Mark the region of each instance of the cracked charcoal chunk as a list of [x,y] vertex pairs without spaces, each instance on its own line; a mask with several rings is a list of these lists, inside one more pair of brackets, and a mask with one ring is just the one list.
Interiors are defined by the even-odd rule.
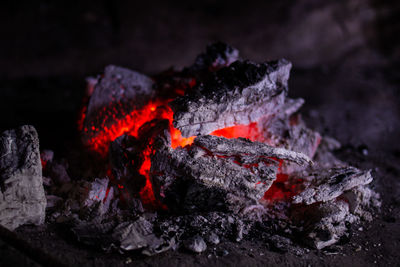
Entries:
[[344,192],[361,185],[368,185],[373,179],[369,171],[362,171],[352,167],[346,167],[344,168],[318,169],[316,175],[311,177],[311,182],[304,191],[293,197],[293,203],[297,204],[300,203],[304,203],[308,205],[317,202],[325,202],[336,198],[344,193]]
[[193,92],[174,100],[170,105],[174,113],[174,127],[179,129],[184,137],[195,136],[201,134],[207,134],[215,130],[236,125],[246,125],[252,122],[256,122],[263,117],[267,117],[278,113],[285,101],[285,95],[287,91],[287,83],[291,66],[291,63],[285,60],[278,60],[280,61],[261,64],[257,64],[246,61],[242,62],[236,61],[229,66],[216,72],[212,79],[198,86]]
[[44,223],[45,217],[46,199],[43,186],[41,161],[40,160],[39,141],[37,133],[34,127],[26,125],[19,128],[3,132],[0,139],[0,224],[11,230],[12,230],[23,224],[34,224],[38,225]]
[[89,139],[95,136],[106,127],[109,127],[128,114],[136,108],[139,108],[149,101],[154,94],[152,79],[144,75],[134,71],[120,67],[110,65],[105,68],[104,74],[99,80],[95,87],[94,91],[90,98],[84,124],[86,130],[84,133],[84,141],[89,141]]
[[185,211],[229,210],[237,212],[246,206],[255,204],[260,200],[276,178],[279,163],[278,158],[302,164],[312,163],[310,159],[305,155],[280,148],[274,148],[262,143],[254,142],[240,138],[234,139],[212,136],[198,136],[195,140],[193,145],[187,148],[178,148],[174,150],[169,147],[168,143],[158,146],[152,160],[151,168],[153,187],[157,195],[170,209],[179,210],[183,207]]
[[306,155],[285,149],[281,148],[273,147],[263,143],[257,142],[253,142],[247,139],[242,138],[232,139],[228,139],[221,137],[208,135],[206,136],[199,136],[194,140],[194,144],[198,146],[203,147],[215,154],[226,156],[241,155],[243,154],[248,156],[265,157],[276,158],[291,161],[300,165],[312,164],[311,159]]
[[349,205],[346,201],[340,200],[333,200],[325,203],[315,203],[315,204],[303,207],[295,207],[298,209],[292,219],[304,226],[304,220],[306,220],[306,228],[303,233],[305,242],[317,249],[322,249],[335,243],[343,236],[347,233],[348,228],[346,227],[346,223],[355,223],[360,219],[349,211]]

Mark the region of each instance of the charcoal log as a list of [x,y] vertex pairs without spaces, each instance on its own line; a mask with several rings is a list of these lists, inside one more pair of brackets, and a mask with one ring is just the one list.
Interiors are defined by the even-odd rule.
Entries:
[[3,132],[0,139],[0,224],[12,230],[23,224],[34,224],[38,225],[44,223],[45,217],[46,199],[43,186],[41,161],[40,160],[39,141],[37,133],[34,127],[26,125],[19,128]]
[[179,129],[184,137],[195,136],[201,134],[208,134],[215,130],[237,125],[246,125],[252,122],[256,122],[263,117],[268,117],[278,113],[285,102],[285,98],[291,63],[283,59],[278,61],[260,64],[253,63],[248,61],[236,61],[229,66],[221,69],[214,74],[212,78],[201,84],[191,92],[174,100],[170,105],[174,113],[174,127]]
[[311,163],[310,159],[305,155],[280,148],[275,148],[263,143],[255,142],[240,138],[234,139],[212,136],[198,136],[190,147],[173,149],[165,141],[158,147],[152,159],[151,169],[153,186],[158,197],[172,210],[181,211],[195,211],[230,210],[237,213],[246,206],[257,203],[272,184],[276,177],[280,160],[286,160],[305,165]]

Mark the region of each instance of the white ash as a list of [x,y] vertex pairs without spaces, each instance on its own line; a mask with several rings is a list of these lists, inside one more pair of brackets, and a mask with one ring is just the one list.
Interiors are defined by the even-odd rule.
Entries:
[[344,168],[322,169],[317,169],[315,173],[311,173],[311,176],[305,178],[311,181],[307,184],[305,189],[298,195],[294,196],[293,201],[294,204],[303,203],[309,205],[318,202],[326,202],[336,198],[343,194],[343,193],[356,187],[369,184],[373,179],[369,171],[361,171],[352,167],[348,167]]

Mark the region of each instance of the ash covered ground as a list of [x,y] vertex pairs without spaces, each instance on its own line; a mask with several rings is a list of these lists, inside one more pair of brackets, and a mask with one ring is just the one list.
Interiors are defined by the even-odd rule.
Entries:
[[[399,135],[399,112],[398,77],[396,73],[396,62],[392,54],[382,53],[358,40],[368,39],[356,29],[348,35],[358,38],[352,39],[354,46],[346,46],[343,39],[336,39],[329,34],[328,40],[336,40],[331,43],[344,48],[330,58],[304,52],[294,59],[295,68],[290,79],[291,97],[303,97],[307,102],[302,110],[308,126],[317,130],[321,133],[335,137],[342,143],[343,147],[334,153],[341,159],[361,169],[373,169],[374,183],[375,188],[381,195],[383,204],[381,212],[372,223],[358,226],[352,231],[351,241],[345,240],[338,246],[322,252],[313,251],[300,258],[289,252],[273,252],[274,248],[269,247],[262,243],[247,241],[240,244],[229,242],[219,245],[218,249],[196,256],[179,252],[171,252],[152,258],[143,258],[137,255],[108,255],[78,244],[75,240],[66,238],[67,234],[59,231],[51,225],[43,227],[22,227],[16,231],[22,238],[35,247],[41,248],[49,254],[70,265],[81,264],[92,265],[124,264],[129,263],[139,265],[213,264],[230,265],[234,264],[269,265],[285,264],[290,265],[324,264],[329,265],[394,265],[398,262],[399,234],[398,218],[399,210],[399,148],[397,140]],[[75,134],[70,130],[75,126],[74,110],[80,105],[81,91],[71,91],[70,88],[84,88],[83,79],[88,72],[67,67],[56,69],[37,67],[33,55],[24,72],[11,62],[9,66],[11,75],[3,79],[4,105],[4,113],[11,110],[12,116],[3,117],[5,130],[31,121],[38,128],[43,148],[56,148],[56,153],[70,157],[60,139],[70,144]],[[335,3],[312,7],[311,24],[324,19],[324,14],[331,14],[328,10],[334,10]],[[6,263],[25,260],[22,254],[5,243],[2,248],[9,257],[3,257]],[[287,57],[286,50],[295,51],[290,46],[270,45],[275,48],[274,57]],[[260,61],[267,56],[256,53],[266,48],[250,51],[252,45],[248,45],[248,54]],[[196,49],[191,49],[192,56],[185,62],[190,62],[203,45],[193,41],[192,45],[196,43]],[[155,72],[165,68],[165,64],[159,62],[159,67],[147,67],[151,71]],[[323,49],[330,50],[326,43],[313,44],[318,47],[321,55]],[[297,7],[293,7],[290,16],[296,16],[295,9],[301,14],[305,11]],[[235,46],[247,46],[243,43],[233,41]],[[114,62],[108,58],[98,65]],[[93,74],[103,69],[92,67]],[[338,21],[350,22],[339,15]],[[348,10],[345,4],[338,10]],[[32,78],[23,78],[25,74],[30,74]],[[307,33],[306,29],[296,29],[298,31]],[[147,56],[143,56],[138,56],[144,62]],[[160,62],[173,62],[170,58]],[[289,58],[297,53],[291,52]],[[145,71],[146,67],[138,67]],[[155,57],[151,62],[157,62]],[[74,50],[82,51],[79,47]],[[55,111],[50,115],[49,110]],[[252,37],[257,40],[256,34]]]

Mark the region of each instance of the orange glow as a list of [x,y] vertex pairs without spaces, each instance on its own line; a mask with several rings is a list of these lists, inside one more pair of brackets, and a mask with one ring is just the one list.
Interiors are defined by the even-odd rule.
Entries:
[[[108,127],[104,126],[100,129],[93,126],[90,128],[97,134],[87,142],[89,147],[103,156],[107,156],[109,144],[117,138],[125,134],[127,134],[135,137],[139,137],[139,130],[144,124],[156,119],[164,119],[168,120],[171,137],[171,147],[175,149],[181,147],[192,144],[195,136],[187,138],[182,137],[181,132],[172,126],[173,117],[173,113],[169,106],[167,105],[169,100],[158,100],[150,102],[141,108],[132,111],[118,120],[115,115],[111,115],[114,119],[115,123]],[[140,174],[146,177],[146,183],[140,193],[143,204],[149,206],[160,206],[155,197],[150,179],[151,160],[151,156],[154,152],[152,149],[152,139],[150,142],[142,153],[143,158],[143,162],[138,171]],[[117,186],[122,189],[122,184]],[[83,130],[87,133],[87,128]]]
[[194,136],[186,138],[182,137],[182,135],[180,131],[172,126],[172,124],[170,124],[171,142],[171,146],[174,150],[175,149],[178,147],[184,147],[192,144],[196,136]]
[[247,125],[238,125],[221,129],[212,132],[210,135],[219,136],[231,139],[232,138],[236,138],[241,137],[246,138],[252,141],[266,142],[264,141],[266,141],[263,135],[259,130],[258,128],[258,124],[255,122],[253,122]]
[[[102,126],[98,128],[93,125],[89,127],[93,133],[87,143],[89,147],[103,156],[107,156],[109,144],[117,138],[125,134],[139,138],[139,130],[143,125],[156,119],[160,120],[168,120],[171,139],[171,147],[174,149],[187,146],[192,144],[196,136],[184,138],[179,130],[173,127],[173,112],[167,103],[172,99],[156,99],[148,103],[139,109],[135,109],[127,114],[119,114],[116,110],[125,110],[119,102],[115,107],[104,107],[102,111],[98,114]],[[146,178],[146,183],[140,192],[140,196],[144,206],[148,206],[166,208],[156,200],[150,179],[151,171],[151,157],[155,152],[152,146],[154,140],[150,138],[146,147],[141,153],[143,161],[138,171],[142,175]],[[227,138],[236,138],[241,137],[256,141],[268,143],[268,141],[258,127],[257,122],[253,122],[247,125],[238,125],[213,131],[210,135],[219,136]],[[281,173],[282,160],[280,160],[280,165],[276,180],[269,190],[264,194],[264,199],[268,201],[286,199],[294,195],[295,190],[289,191],[283,187],[288,179],[286,174]],[[79,122],[79,127],[83,128],[83,121],[85,117],[85,112],[83,112]],[[175,89],[175,95],[183,95],[185,90],[179,89]],[[188,86],[192,87],[197,83],[193,78]],[[110,123],[106,123],[111,117],[113,124],[107,127]],[[242,164],[241,166],[248,168],[254,166]],[[85,134],[89,134],[88,128],[83,129]],[[120,190],[124,189],[124,185],[118,184]],[[116,114],[120,115],[117,119]],[[112,177],[110,172],[109,176]]]
[[[282,172],[283,160],[279,160],[279,166],[277,175],[275,180],[271,186],[265,193],[263,199],[267,201],[267,203],[271,204],[277,201],[286,201],[290,200],[293,196],[297,195],[302,189],[302,185],[303,181],[302,179],[292,179],[289,182],[289,175]],[[291,182],[291,184],[288,183]]]

